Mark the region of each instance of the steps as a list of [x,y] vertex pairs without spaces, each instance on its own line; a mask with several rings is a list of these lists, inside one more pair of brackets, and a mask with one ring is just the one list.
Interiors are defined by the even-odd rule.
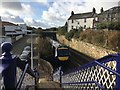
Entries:
[[60,87],[60,83],[53,81],[48,80],[45,78],[41,78],[40,80],[39,78],[38,87],[39,89],[43,89],[41,88],[46,89],[59,90],[61,90]]

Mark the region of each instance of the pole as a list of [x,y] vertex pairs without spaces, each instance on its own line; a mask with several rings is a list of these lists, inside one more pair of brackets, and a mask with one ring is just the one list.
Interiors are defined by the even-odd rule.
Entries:
[[31,68],[33,71],[33,41],[32,30],[31,33]]
[[60,66],[60,87],[62,87],[62,69],[61,71],[62,66]]

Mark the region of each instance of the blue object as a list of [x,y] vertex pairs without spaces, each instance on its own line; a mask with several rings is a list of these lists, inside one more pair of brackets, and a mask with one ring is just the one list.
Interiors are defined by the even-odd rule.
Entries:
[[[35,74],[34,73],[29,66],[25,61],[21,61],[20,58],[15,56],[15,57],[11,54],[12,46],[12,44],[8,42],[5,42],[1,44],[1,46],[3,53],[1,57],[0,58],[1,62],[2,60],[2,65],[0,65],[0,70],[1,68],[0,72],[2,73],[3,81],[5,88],[5,90],[11,90],[9,89],[15,90],[17,85],[16,72],[16,67],[20,67],[19,68],[23,70],[21,71],[26,71],[24,72],[24,76],[26,72],[28,73],[32,76],[35,77]],[[25,68],[26,66],[27,64],[27,68]],[[20,78],[22,81],[24,80]],[[19,82],[18,83],[19,85]],[[21,86],[21,83],[20,84]]]
[[[120,90],[120,53],[117,54],[111,54],[104,57],[91,62],[81,66],[79,68],[75,68],[75,69],[63,74],[62,77],[62,88],[75,88],[84,89],[88,89],[88,86],[90,90],[91,88],[95,90],[97,89],[101,89],[104,90],[102,89],[109,90],[107,89],[114,90]],[[56,74],[55,78],[57,76]]]
[[12,48],[12,45],[10,43],[6,42],[5,42],[1,44],[1,46],[3,53],[1,58],[2,62],[2,66],[5,67],[4,71],[2,72],[3,80],[5,88],[5,89],[14,88],[15,88],[16,78],[16,65],[12,62],[14,62],[14,58],[12,58],[12,54],[10,52]]
[[5,42],[1,44],[2,51],[5,52],[10,53],[10,52],[12,48],[12,44],[8,42]]

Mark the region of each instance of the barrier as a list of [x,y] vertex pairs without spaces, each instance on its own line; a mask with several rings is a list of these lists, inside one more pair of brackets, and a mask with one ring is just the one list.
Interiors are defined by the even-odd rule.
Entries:
[[[31,67],[30,69],[28,62],[22,61],[21,62],[20,58],[15,56],[11,54],[12,45],[10,43],[6,42],[3,42],[5,43],[1,43],[3,44],[1,45],[3,54],[2,55],[0,58],[1,63],[0,64],[0,68],[1,82],[3,82],[1,88],[2,89],[4,85],[5,90],[11,90],[9,89],[16,90],[20,90],[22,83],[22,82],[24,78],[26,73],[29,73],[31,76],[36,77],[36,75],[32,69],[31,71]],[[20,77],[17,83],[16,72],[17,67],[19,67],[23,72]]]
[[[77,68],[70,72],[65,73],[61,76],[62,78],[61,83],[62,81],[61,85],[62,83],[62,88],[73,88],[86,89],[84,90],[89,89],[87,90],[92,89],[94,90],[99,89],[97,90],[101,89],[103,90],[103,89],[107,90],[106,89],[114,90],[112,89],[120,90],[120,53],[116,54],[112,54],[99,59],[84,65],[79,67],[80,68]],[[55,79],[58,80],[60,79]],[[58,77],[57,75],[56,77]]]

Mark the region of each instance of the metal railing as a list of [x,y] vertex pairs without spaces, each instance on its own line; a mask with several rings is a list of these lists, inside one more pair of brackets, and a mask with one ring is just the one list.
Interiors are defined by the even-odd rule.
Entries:
[[[36,73],[30,68],[28,63],[25,61],[21,61],[20,58],[15,56],[15,58],[10,52],[12,48],[12,45],[10,43],[6,42],[1,45],[3,53],[1,57],[0,58],[1,63],[0,64],[0,72],[1,78],[0,78],[3,83],[1,84],[4,85],[5,90],[9,90],[11,89],[16,90],[20,90],[21,88],[21,86],[25,77],[25,76],[27,73],[31,75],[32,77],[36,78]],[[16,71],[17,73],[17,67],[18,67],[24,72],[21,72],[21,76],[20,75],[20,73],[18,73],[20,77],[17,83],[16,85],[16,81],[18,80],[15,79],[18,79],[17,75]],[[0,90],[2,88],[1,86]]]
[[26,64],[25,68],[22,74],[21,75],[19,80],[16,86],[16,90],[20,90],[23,80],[25,76],[26,72],[28,68],[28,64]]
[[[101,90],[106,89],[104,90],[108,89],[113,90],[113,89],[120,90],[120,53],[116,54],[112,54],[99,59],[84,65],[79,67],[79,68],[73,70],[73,71],[65,73],[64,74],[60,76],[59,71],[60,73],[60,70],[56,72],[53,76],[55,81],[60,81],[60,78],[57,77],[62,77],[61,84],[62,84],[62,88],[73,88],[86,89],[84,90],[89,89],[87,90],[92,89],[94,90],[99,89]],[[56,77],[58,78],[55,78]]]

